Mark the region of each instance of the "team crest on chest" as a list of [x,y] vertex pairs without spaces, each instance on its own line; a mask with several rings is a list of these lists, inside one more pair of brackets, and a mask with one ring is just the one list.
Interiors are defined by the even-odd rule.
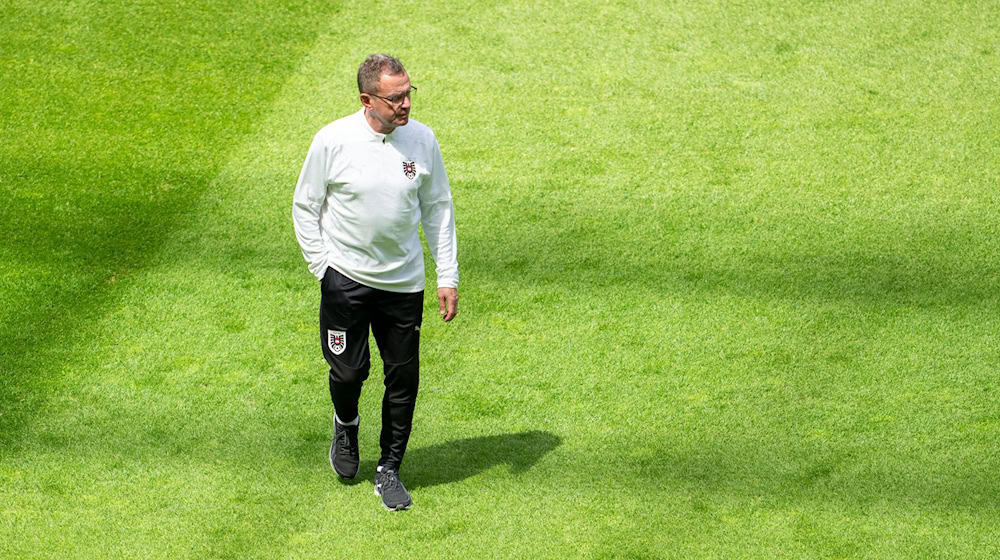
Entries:
[[343,353],[346,347],[346,332],[333,330],[328,329],[327,343],[330,350],[334,355],[339,355]]
[[403,163],[402,161],[404,176],[405,174],[406,178],[411,180],[414,179],[417,173],[416,168],[415,162],[411,161],[410,162],[404,161]]

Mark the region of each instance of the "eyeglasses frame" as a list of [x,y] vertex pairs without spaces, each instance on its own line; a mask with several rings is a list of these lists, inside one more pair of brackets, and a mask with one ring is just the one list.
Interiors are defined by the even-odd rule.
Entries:
[[398,107],[402,104],[405,99],[410,97],[413,92],[417,91],[417,87],[411,84],[409,88],[405,94],[399,94],[403,96],[398,101],[394,102],[388,97],[380,96],[376,94],[365,92],[369,95],[383,100],[392,107]]

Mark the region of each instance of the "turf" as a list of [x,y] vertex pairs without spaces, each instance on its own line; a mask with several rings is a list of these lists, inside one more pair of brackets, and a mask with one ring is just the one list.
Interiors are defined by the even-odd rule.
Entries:
[[[991,558],[997,556],[1000,329],[999,134],[1000,8],[990,2],[479,2],[365,3],[296,2],[64,3],[50,5],[14,0],[0,7],[0,471],[0,558],[343,558],[423,557],[434,558]],[[312,133],[357,108],[354,71],[367,52],[399,55],[417,86],[413,115],[438,133],[455,196],[460,248],[462,309],[456,322],[442,325],[428,293],[416,426],[402,474],[415,499],[413,511],[389,514],[371,493],[381,394],[377,364],[362,400],[361,478],[341,484],[327,464],[330,407],[316,324],[317,288],[297,249],[290,221],[291,192]]]

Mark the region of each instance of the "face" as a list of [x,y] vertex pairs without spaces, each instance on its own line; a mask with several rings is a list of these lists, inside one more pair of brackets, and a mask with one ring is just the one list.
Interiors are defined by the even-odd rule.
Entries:
[[366,108],[365,114],[373,128],[380,133],[387,134],[397,127],[407,124],[411,105],[410,94],[410,81],[407,73],[396,75],[382,74],[373,94],[360,93],[361,102]]

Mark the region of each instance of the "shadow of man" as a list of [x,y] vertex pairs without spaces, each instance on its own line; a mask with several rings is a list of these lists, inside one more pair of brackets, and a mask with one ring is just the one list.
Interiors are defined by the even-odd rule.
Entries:
[[[426,447],[408,450],[403,467],[407,487],[413,489],[460,481],[500,464],[509,464],[510,473],[521,473],[527,471],[545,455],[561,444],[561,437],[539,430],[526,432],[468,438],[439,443]],[[375,470],[373,463],[370,470]]]

